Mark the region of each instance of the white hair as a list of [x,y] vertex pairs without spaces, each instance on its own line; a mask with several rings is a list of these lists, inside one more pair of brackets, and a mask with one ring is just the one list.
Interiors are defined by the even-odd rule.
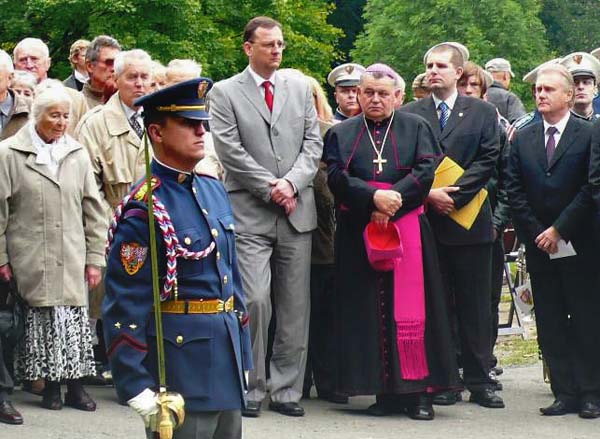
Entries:
[[135,61],[139,61],[147,64],[150,71],[152,67],[152,60],[149,54],[145,51],[141,49],[131,49],[133,50],[119,52],[115,57],[114,66],[115,76],[118,77],[122,75],[128,66]]
[[397,74],[396,83],[395,88],[399,90],[403,93],[405,92],[406,84],[405,80],[400,76],[402,75]]
[[31,72],[19,70],[15,70],[14,75],[12,81],[12,87],[16,84],[22,84],[29,88],[33,92],[36,87],[37,83],[37,77],[33,74]]
[[18,43],[13,50],[13,57],[16,61],[17,53],[21,50],[28,48],[35,48],[41,50],[44,57],[49,59],[49,51],[48,46],[40,39],[27,37],[29,38],[25,38]]
[[0,70],[4,70],[8,72],[9,73],[13,73],[14,71],[14,66],[11,58],[9,54],[3,50],[0,49]]
[[32,103],[30,115],[30,119],[34,124],[38,122],[47,109],[52,106],[64,103],[68,103],[69,111],[71,110],[72,102],[71,98],[63,85],[60,81],[52,79],[48,79],[43,81],[35,88],[34,93],[35,96]]
[[175,76],[179,77],[183,76],[190,79],[196,78],[201,76],[202,70],[202,65],[191,59],[174,59],[169,62],[167,66],[166,71],[167,78]]

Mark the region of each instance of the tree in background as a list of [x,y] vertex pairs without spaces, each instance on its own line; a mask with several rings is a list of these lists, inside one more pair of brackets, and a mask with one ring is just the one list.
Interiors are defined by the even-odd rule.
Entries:
[[576,51],[585,51],[589,52],[600,47],[600,39],[597,28],[600,21],[600,2],[596,0],[544,0],[540,17],[546,28],[546,35],[551,47],[561,56]]
[[350,52],[354,47],[354,43],[357,36],[363,30],[364,20],[362,15],[366,0],[331,0],[331,4],[335,4],[335,10],[330,14],[328,22],[344,31],[344,35],[339,39],[338,48],[341,53],[340,63],[351,61]]
[[244,69],[248,62],[242,50],[243,27],[250,18],[259,15],[269,15],[281,22],[288,47],[284,56],[284,65],[297,68],[320,79],[329,72],[331,63],[338,55],[335,46],[342,32],[327,22],[327,17],[335,8],[326,0],[246,0],[242,1],[218,0],[62,0],[0,0],[0,8],[3,12],[0,22],[0,47],[10,52],[19,40],[28,36],[40,38],[49,45],[53,60],[52,77],[63,78],[69,74],[68,54],[71,43],[80,38],[91,39],[98,34],[108,34],[118,39],[124,48],[141,48],[149,52],[153,58],[165,63],[174,58],[191,58],[201,63],[205,74],[217,80],[230,76]]
[[363,14],[366,22],[364,31],[357,37],[355,50],[351,52],[354,59],[362,63],[384,62],[393,66],[410,84],[416,75],[424,71],[423,56],[427,49],[437,43],[445,41],[457,41],[467,45],[471,54],[471,60],[481,65],[491,58],[500,57],[509,59],[517,76],[511,89],[521,96],[525,104],[531,107],[532,103],[529,85],[521,82],[520,78],[534,67],[551,58],[545,38],[545,29],[538,16],[541,7],[540,0],[470,0],[424,0],[417,2],[402,0],[391,2],[384,0],[368,0]]

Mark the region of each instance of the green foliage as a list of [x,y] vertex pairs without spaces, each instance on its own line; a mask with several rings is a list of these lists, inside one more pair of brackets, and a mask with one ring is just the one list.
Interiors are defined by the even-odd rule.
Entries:
[[600,40],[598,36],[597,27],[600,20],[600,2],[596,0],[573,0],[569,1],[557,0],[544,0],[540,17],[546,28],[546,35],[551,47],[560,55],[565,55],[577,51],[590,51],[600,46]]
[[335,4],[335,9],[329,17],[329,22],[344,31],[344,35],[340,39],[338,43],[339,49],[342,54],[343,62],[351,62],[350,52],[353,48],[356,37],[363,29],[364,21],[362,17],[363,9],[367,0],[331,0],[331,4]]
[[523,98],[524,102],[531,103],[529,85],[521,83],[520,78],[531,69],[551,57],[544,37],[545,30],[538,16],[540,9],[540,0],[424,0],[417,2],[402,0],[391,2],[384,0],[369,0],[365,8],[364,17],[366,21],[364,32],[357,37],[356,48],[352,53],[355,60],[362,63],[384,62],[393,66],[410,84],[416,75],[424,71],[423,56],[429,47],[442,41],[459,41],[469,48],[472,61],[482,65],[491,58],[502,57],[509,59],[517,76],[513,84],[513,90]]
[[4,11],[0,25],[0,47],[10,52],[19,40],[27,36],[39,37],[49,45],[53,62],[51,76],[65,78],[70,70],[68,56],[70,44],[80,38],[91,39],[98,34],[108,34],[118,39],[124,48],[141,48],[148,51],[152,57],[164,63],[174,58],[192,58],[203,64],[205,74],[217,80],[241,71],[248,63],[242,49],[242,35],[244,26],[250,18],[259,15],[267,15],[281,21],[288,48],[284,56],[284,65],[297,68],[320,79],[328,73],[332,61],[336,58],[335,43],[343,33],[326,21],[333,8],[327,0],[243,0],[236,2],[221,0],[26,0],[18,1],[0,0],[0,10]]

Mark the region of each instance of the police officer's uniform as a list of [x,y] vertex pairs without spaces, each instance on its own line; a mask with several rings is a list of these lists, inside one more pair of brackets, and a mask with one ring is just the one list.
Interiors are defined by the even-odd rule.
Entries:
[[[600,61],[594,56],[585,52],[574,52],[562,58],[560,63],[568,69],[575,81],[578,78],[590,78],[594,79],[594,84],[597,86],[600,75]],[[597,95],[592,101],[592,109],[591,113],[585,115],[579,114],[572,110],[571,112],[575,117],[592,122],[599,118],[600,118],[600,108],[598,108]]]
[[[210,177],[186,173],[171,168],[154,159],[151,166],[161,291],[167,386],[169,390],[180,393],[185,400],[186,420],[182,429],[175,432],[175,438],[203,438],[193,424],[216,423],[219,416],[227,416],[230,430],[217,432],[214,437],[241,437],[241,409],[244,405],[245,371],[252,368],[250,342],[244,295],[237,266],[233,216],[225,189],[219,181]],[[156,390],[158,385],[155,323],[154,319],[146,183],[138,183],[118,207],[110,230],[106,279],[106,294],[103,305],[104,327],[112,373],[119,398],[127,402],[148,388]],[[136,104],[143,105],[146,111],[165,109],[166,114],[199,119],[209,117],[204,110],[204,95],[213,83],[201,78],[176,85],[140,99]],[[200,422],[194,421],[194,415],[208,414]]]
[[[327,79],[328,84],[335,89],[337,87],[355,87],[359,84],[360,78],[365,69],[362,65],[354,63],[345,63],[336,67],[328,74]],[[334,118],[335,121],[342,121],[348,119],[350,116],[342,112],[339,106],[335,109]]]

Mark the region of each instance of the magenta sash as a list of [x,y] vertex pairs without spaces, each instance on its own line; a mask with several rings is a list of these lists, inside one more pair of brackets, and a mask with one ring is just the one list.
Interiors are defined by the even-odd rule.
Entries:
[[[429,375],[424,337],[425,331],[425,304],[424,281],[422,251],[419,217],[424,211],[423,206],[419,206],[394,222],[400,234],[402,247],[402,256],[394,258],[394,315],[397,331],[397,345],[402,378],[408,380],[421,380]],[[370,185],[379,189],[389,189],[392,185],[388,183],[369,181]],[[372,267],[378,271],[378,267]]]

